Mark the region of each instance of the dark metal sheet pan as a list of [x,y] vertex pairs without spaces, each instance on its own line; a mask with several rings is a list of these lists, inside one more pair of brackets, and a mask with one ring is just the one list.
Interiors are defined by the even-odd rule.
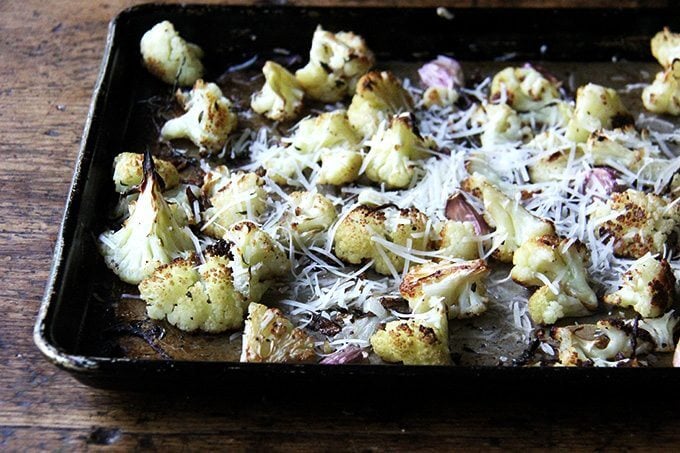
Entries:
[[[376,387],[433,382],[473,385],[501,384],[508,389],[530,384],[556,388],[565,385],[600,389],[663,381],[669,383],[679,377],[678,372],[670,368],[626,369],[591,369],[483,367],[421,367],[358,365],[339,366],[260,364],[243,364],[233,361],[226,351],[224,358],[182,352],[182,337],[176,337],[177,351],[172,360],[160,360],[151,353],[124,354],[101,343],[101,332],[117,330],[112,322],[125,306],[110,303],[110,294],[123,292],[98,255],[94,239],[107,223],[106,207],[112,202],[110,175],[111,162],[116,153],[146,144],[155,133],[154,124],[139,125],[138,114],[140,100],[149,99],[161,86],[141,66],[138,48],[140,36],[156,22],[171,20],[188,40],[200,44],[206,51],[207,80],[215,80],[230,66],[281,47],[304,56],[308,50],[312,32],[318,23],[331,30],[352,30],[364,36],[380,61],[417,62],[445,53],[467,61],[487,62],[499,58],[518,62],[533,61],[599,63],[651,62],[648,39],[665,25],[680,27],[677,10],[551,10],[473,9],[451,10],[454,19],[439,17],[433,9],[246,7],[151,4],[128,9],[111,21],[105,53],[87,121],[55,252],[53,267],[34,332],[36,344],[48,359],[89,385],[110,388],[155,388],[182,382],[198,389],[204,385],[265,384],[272,382],[306,388],[327,388],[351,382]],[[209,340],[203,343],[210,351],[222,350],[224,342]],[[151,135],[138,133],[142,129],[151,131]]]

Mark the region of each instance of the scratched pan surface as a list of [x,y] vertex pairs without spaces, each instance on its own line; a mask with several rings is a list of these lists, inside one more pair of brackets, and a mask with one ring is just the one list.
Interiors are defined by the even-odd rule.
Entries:
[[[441,380],[469,385],[495,383],[555,386],[566,381],[575,386],[624,386],[634,381],[669,381],[680,377],[674,369],[580,369],[499,367],[487,359],[499,353],[464,360],[461,367],[415,367],[371,365],[330,366],[238,363],[240,342],[227,335],[187,335],[166,324],[146,320],[143,302],[124,296],[136,289],[122,284],[105,266],[96,249],[95,237],[111,224],[108,213],[115,200],[110,177],[113,157],[121,151],[140,151],[150,146],[156,154],[170,156],[170,151],[157,142],[157,125],[173,114],[172,89],[151,77],[141,65],[137,43],[144,32],[161,20],[171,20],[187,40],[200,44],[206,52],[206,79],[218,81],[239,111],[247,109],[249,94],[262,83],[256,77],[263,61],[269,57],[296,68],[305,63],[313,31],[318,23],[331,30],[351,30],[363,35],[376,54],[378,67],[392,69],[400,76],[414,78],[418,63],[443,53],[463,61],[467,74],[480,79],[511,62],[538,62],[575,86],[590,81],[616,87],[649,79],[658,68],[649,55],[649,38],[664,25],[677,26],[678,14],[670,10],[453,10],[453,19],[440,18],[433,9],[319,9],[209,6],[147,5],[124,11],[111,23],[106,51],[83,138],[54,259],[53,270],[35,328],[35,342],[48,359],[91,386],[119,388],[155,388],[180,382],[200,384],[267,383],[273,379],[289,385],[321,388],[351,382],[370,387]],[[512,357],[518,357],[527,344],[496,345]],[[191,178],[192,159],[175,158],[175,163],[185,167],[184,176]],[[259,61],[250,68],[233,71],[236,66],[257,56]],[[634,110],[639,109],[638,94],[625,101]],[[470,343],[466,349],[481,347]],[[287,54],[274,50],[286,48]]]

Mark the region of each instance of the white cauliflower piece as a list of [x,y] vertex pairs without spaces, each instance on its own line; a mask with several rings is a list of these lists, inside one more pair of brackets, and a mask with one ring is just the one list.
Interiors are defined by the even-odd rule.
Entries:
[[368,48],[363,38],[350,32],[331,33],[318,26],[313,35],[309,61],[307,65],[296,72],[295,76],[305,91],[311,98],[326,102],[337,102],[347,95],[354,93],[358,79],[372,67],[375,61],[374,55]]
[[168,263],[194,247],[190,234],[178,224],[170,208],[162,195],[158,179],[160,178],[154,168],[151,156],[147,152],[144,162],[145,177],[140,186],[141,191],[133,211],[122,227],[117,231],[106,231],[99,236],[99,249],[108,267],[126,283],[136,284],[147,277],[159,266]]
[[669,68],[676,59],[680,59],[680,35],[671,32],[668,27],[664,27],[663,31],[657,33],[651,40],[651,51],[653,55],[664,68]]
[[552,182],[561,179],[564,175],[570,160],[583,156],[583,149],[582,145],[565,140],[563,136],[552,131],[548,130],[536,135],[527,145],[527,147],[540,151],[536,159],[528,165],[528,169],[531,181],[535,183],[548,182]]
[[615,90],[598,85],[590,83],[577,89],[576,104],[573,116],[567,125],[566,138],[576,142],[585,142],[591,133],[599,129],[611,129],[633,123],[633,119]]
[[197,225],[200,221],[200,205],[199,201],[200,193],[200,189],[196,186],[189,184],[181,184],[175,188],[165,192],[164,196],[175,218],[180,226],[191,225]]
[[240,358],[240,362],[268,362],[273,363],[296,362],[309,362],[314,360],[316,356],[314,349],[314,340],[304,330],[295,327],[283,314],[279,309],[271,308],[252,302],[248,307],[248,314],[242,339],[242,354]]
[[290,262],[278,243],[271,238],[267,233],[250,221],[242,221],[231,226],[224,237],[230,244],[230,260],[229,264],[232,274],[235,289],[247,300],[253,302],[259,302],[264,294],[278,278],[285,276],[289,272]]
[[427,263],[412,268],[405,276],[399,288],[402,296],[408,301],[413,313],[423,313],[437,307],[442,301],[447,308],[448,319],[459,319],[477,316],[486,311],[488,302],[486,294],[486,279],[490,273],[490,269],[484,260],[479,259],[475,261]]
[[405,209],[399,209],[391,205],[372,207],[361,205],[352,210],[339,224],[334,236],[334,250],[337,257],[350,264],[360,264],[373,260],[376,272],[385,275],[389,275],[401,272],[405,264],[404,254],[413,250],[419,251],[426,250],[428,243],[425,233],[427,224],[427,217],[415,208]]
[[524,208],[518,201],[512,200],[491,184],[482,176],[476,173],[463,182],[463,188],[468,192],[475,194],[482,198],[485,210],[483,215],[490,226],[495,227],[495,234],[493,238],[494,257],[503,262],[512,262],[513,256],[518,247],[533,238],[554,234],[554,226],[550,221],[536,217]]
[[483,107],[484,113],[476,118],[483,124],[484,129],[480,137],[481,142],[483,146],[491,146],[499,144],[522,141],[527,132],[522,126],[520,118],[515,110],[505,104],[488,104]]
[[297,80],[286,68],[272,61],[267,61],[262,70],[265,78],[265,82],[261,90],[253,94],[251,101],[251,108],[256,112],[265,116],[270,119],[279,121],[290,120],[296,118],[302,108],[304,92]]
[[591,315],[592,313],[578,298],[565,293],[559,289],[557,295],[549,286],[543,286],[531,295],[528,301],[528,309],[529,315],[532,321],[537,324],[553,324],[558,320],[567,317],[579,317]]
[[670,307],[675,298],[675,277],[667,260],[655,258],[651,253],[647,253],[633,263],[629,269],[622,276],[619,290],[607,295],[604,299],[606,303],[625,307],[631,307],[644,317],[658,317]]
[[677,239],[680,232],[680,207],[677,203],[671,204],[665,199],[656,195],[630,189],[621,193],[613,193],[606,202],[595,200],[591,208],[589,224],[595,229],[596,236],[608,241],[611,237],[614,241],[614,251],[617,256],[636,258],[640,258],[647,253],[663,253],[664,249],[677,250]]
[[675,343],[674,338],[674,334],[680,321],[680,317],[677,316],[673,309],[662,316],[654,318],[649,318],[641,319],[638,323],[638,328],[646,331],[649,335],[654,344],[654,350],[660,352],[673,352]]
[[288,228],[296,242],[308,246],[314,244],[319,238],[321,233],[327,231],[334,222],[337,216],[337,214],[334,204],[326,197],[319,193],[297,191],[290,194],[291,211],[289,211],[285,221]]
[[204,69],[201,60],[203,52],[199,46],[185,41],[175,29],[172,23],[168,21],[164,21],[157,24],[144,34],[140,42],[140,49],[145,67],[156,77],[169,84],[177,84],[181,86],[190,86],[203,76]]
[[207,332],[216,333],[239,328],[243,325],[246,303],[242,295],[235,291],[228,262],[228,245],[223,240],[207,248],[205,255],[205,263],[200,265],[195,255],[185,259],[179,258],[168,264],[157,268],[152,275],[144,279],[139,286],[140,295],[147,304],[147,313],[151,319],[161,320],[167,318],[168,322],[185,331],[201,330]]
[[641,135],[633,125],[613,130],[599,130],[591,134],[586,143],[585,149],[586,155],[592,162],[593,166],[612,166],[616,168],[622,166],[635,173],[639,173],[642,179],[657,180],[657,173],[668,166],[669,160],[659,158],[661,153],[658,147],[651,145],[648,137]]
[[574,111],[572,104],[566,101],[557,100],[539,109],[528,112],[522,112],[518,113],[523,126],[533,129],[538,129],[542,127],[565,128],[573,117]]
[[341,150],[332,150],[324,151],[321,156],[321,166],[317,182],[320,184],[328,184],[338,186],[345,185],[358,179],[364,157],[360,152],[340,149]]
[[680,59],[673,61],[672,65],[662,72],[658,72],[652,84],[644,88],[642,95],[643,104],[646,109],[652,112],[661,114],[680,115]]
[[229,169],[226,165],[220,165],[213,167],[204,174],[203,181],[201,188],[201,193],[206,199],[210,199],[227,186],[230,182],[231,173]]
[[554,80],[549,80],[529,64],[522,67],[508,67],[497,73],[492,80],[490,90],[490,101],[497,101],[505,99],[507,104],[515,110],[524,112],[541,109],[559,98],[559,84]]
[[595,325],[586,324],[555,328],[552,335],[559,343],[559,362],[565,366],[591,366],[614,367],[630,364],[629,359],[633,357],[637,351],[633,349],[632,337],[623,323],[613,320],[601,320]]
[[378,72],[373,71],[366,74],[359,81],[356,89],[356,93],[353,97],[347,112],[350,124],[365,138],[373,136],[378,130],[381,123],[387,122],[392,116],[413,110],[414,103],[410,95],[403,87],[401,81],[388,71]]
[[[515,251],[513,259],[513,267],[510,275],[514,281],[527,287],[554,286],[553,292],[561,293],[578,299],[584,307],[591,311],[596,310],[598,302],[596,294],[589,285],[586,268],[587,251],[583,243],[566,239],[561,239],[554,235],[547,235],[527,240]],[[569,299],[564,298],[563,302],[572,303]]]
[[[113,178],[116,192],[121,193],[126,193],[141,183],[143,179],[143,164],[144,154],[124,152],[117,155],[114,159],[114,169]],[[179,174],[175,166],[171,162],[153,157],[155,169],[162,179],[164,189],[170,189],[179,185]]]
[[[265,211],[268,197],[264,187],[265,182],[257,173],[246,172],[237,172],[229,177],[227,182],[209,198],[211,206],[203,214],[204,225],[201,230],[214,238],[222,238],[225,232],[232,224],[246,219],[255,220]],[[204,192],[211,190],[204,185]]]
[[387,128],[381,127],[368,143],[370,150],[365,159],[366,175],[371,181],[385,185],[389,189],[399,189],[408,187],[415,175],[416,161],[428,157],[428,142],[420,136],[418,131],[414,124],[415,119],[411,113],[405,113],[392,118]]
[[435,226],[435,229],[439,230],[439,241],[437,249],[440,255],[450,258],[454,258],[466,260],[471,260],[479,257],[479,249],[478,245],[480,241],[476,231],[474,223],[469,221],[458,221],[448,220]]
[[416,316],[407,320],[398,320],[387,323],[383,329],[379,329],[370,339],[374,352],[383,360],[387,362],[401,362],[406,365],[446,365],[450,363],[449,341],[448,334],[448,324],[445,307],[440,302],[438,306],[425,313]]
[[231,111],[231,102],[222,93],[219,87],[213,83],[205,83],[199,78],[190,92],[184,92],[178,91],[177,97],[186,113],[179,117],[167,121],[161,129],[161,137],[166,140],[185,138],[194,143],[201,151],[210,153],[219,151],[223,148],[230,133],[237,127],[237,115]]
[[457,90],[452,88],[434,86],[426,89],[423,95],[422,103],[427,108],[432,108],[433,106],[446,107],[455,104],[459,98],[459,94]]

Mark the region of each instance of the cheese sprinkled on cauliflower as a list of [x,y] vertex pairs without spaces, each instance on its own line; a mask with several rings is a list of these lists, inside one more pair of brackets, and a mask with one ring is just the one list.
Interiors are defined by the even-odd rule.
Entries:
[[290,194],[290,200],[292,211],[289,211],[285,221],[295,241],[306,246],[312,245],[321,238],[321,234],[329,229],[337,217],[337,213],[334,205],[328,198],[319,193],[297,191]]
[[495,75],[491,83],[490,98],[493,101],[505,100],[509,106],[518,111],[530,111],[539,109],[554,101],[559,99],[558,83],[548,79],[530,65],[526,65],[522,67],[507,67]]
[[669,204],[663,197],[630,189],[622,193],[613,193],[606,202],[596,200],[591,208],[590,223],[594,228],[597,236],[605,240],[614,239],[614,250],[617,256],[639,258],[648,253],[663,253],[664,249],[677,250],[677,239],[680,232],[680,207],[677,203]]
[[566,137],[576,142],[585,142],[591,133],[599,129],[610,129],[633,123],[633,119],[621,100],[617,92],[613,89],[590,83],[577,89],[576,104],[573,116],[567,126]]

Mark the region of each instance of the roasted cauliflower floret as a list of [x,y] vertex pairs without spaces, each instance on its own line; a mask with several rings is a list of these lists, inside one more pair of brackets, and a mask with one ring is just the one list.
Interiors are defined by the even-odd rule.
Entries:
[[314,349],[314,341],[304,330],[295,327],[283,314],[279,309],[271,308],[252,302],[248,307],[248,314],[242,339],[242,352],[240,362],[270,362],[274,363],[293,362],[309,362],[314,360],[316,356]]
[[664,68],[669,68],[676,59],[680,59],[680,35],[670,31],[668,27],[664,27],[663,31],[657,33],[651,40],[651,50],[653,55]]
[[231,111],[231,102],[222,93],[219,87],[213,83],[205,83],[199,78],[190,92],[184,92],[178,91],[177,96],[178,100],[186,112],[183,116],[167,121],[161,129],[161,137],[166,140],[185,138],[191,141],[203,152],[217,152],[223,148],[230,133],[237,127],[237,115]]
[[389,189],[399,189],[408,187],[415,175],[416,161],[428,157],[428,143],[420,135],[414,124],[415,119],[411,113],[405,113],[392,118],[387,128],[381,127],[368,143],[370,150],[365,158],[367,160],[366,167],[366,176],[372,181],[384,185]]
[[[576,298],[590,311],[594,311],[597,307],[597,296],[588,283],[586,268],[587,251],[582,243],[565,239],[561,239],[553,234],[530,239],[522,244],[514,253],[511,276],[514,281],[528,287],[552,286],[552,291]],[[560,301],[558,297],[555,301],[570,304],[574,302],[564,297]],[[541,297],[548,297],[544,293]]]
[[140,42],[140,49],[145,67],[156,77],[169,84],[177,84],[181,86],[190,86],[203,76],[204,69],[201,60],[203,52],[199,46],[185,41],[174,28],[173,24],[168,21],[164,21],[157,24],[145,33]]
[[225,165],[220,165],[213,167],[204,174],[203,181],[201,188],[201,195],[207,199],[210,199],[229,184],[231,180],[230,178],[231,174],[229,168]]
[[539,109],[528,112],[520,112],[519,116],[523,126],[538,129],[548,127],[565,128],[573,116],[574,110],[572,104],[566,101],[557,100]]
[[99,249],[108,267],[126,283],[136,284],[147,277],[159,266],[168,263],[194,247],[190,234],[178,224],[162,194],[158,175],[155,170],[151,156],[147,152],[144,159],[144,179],[140,186],[140,195],[130,216],[118,231],[106,231],[99,236]]
[[440,303],[436,307],[427,312],[406,320],[398,320],[387,323],[384,328],[379,330],[371,337],[370,341],[374,351],[380,358],[387,362],[401,362],[406,365],[446,365],[450,363],[448,331],[448,324],[445,307]]
[[[337,110],[330,112],[324,113],[316,117],[303,120],[299,123],[296,131],[291,141],[291,147],[297,152],[304,154],[320,153],[314,160],[321,158],[321,165],[318,182],[322,184],[342,185],[352,182],[358,178],[363,159],[362,154],[358,151],[360,144],[360,138],[349,122],[346,111],[342,110]],[[283,167],[290,166],[290,159],[285,158],[276,166],[279,170]],[[291,173],[288,177],[292,176],[296,170],[296,165],[289,170],[284,169],[278,173]]]
[[164,196],[176,220],[180,226],[193,225],[197,225],[201,221],[200,212],[200,205],[199,201],[200,193],[200,189],[196,186],[189,184],[180,184],[175,188],[165,192]]
[[531,181],[535,183],[552,182],[560,179],[563,177],[571,159],[580,158],[583,154],[582,146],[567,140],[560,134],[549,130],[535,136],[526,146],[541,152],[532,163],[528,164],[528,169]]
[[675,298],[675,277],[669,264],[665,259],[660,260],[648,253],[632,264],[628,271],[622,274],[620,288],[616,292],[606,295],[604,299],[606,303],[626,307],[631,307],[638,313],[644,317],[658,317],[670,307]]
[[360,79],[348,110],[349,123],[365,138],[371,137],[378,131],[380,124],[387,121],[394,115],[413,110],[413,101],[410,95],[403,87],[401,81],[390,72],[384,71],[382,72],[369,72]]
[[358,79],[372,67],[375,61],[373,54],[366,45],[363,38],[350,32],[331,33],[318,26],[313,35],[309,61],[307,65],[296,72],[295,76],[307,94],[312,98],[326,102],[337,102],[347,95],[354,93]]
[[473,222],[463,221],[465,222],[448,220],[436,226],[440,228],[439,237],[438,249],[439,254],[448,258],[455,258],[467,260],[475,259],[479,257],[479,237]]
[[327,231],[336,219],[337,213],[334,205],[329,199],[320,193],[304,192],[298,191],[290,194],[290,202],[292,210],[287,217],[286,222],[295,241],[306,246],[313,244],[319,237],[320,233]]
[[495,101],[505,99],[507,104],[515,110],[520,111],[530,111],[539,109],[554,101],[559,99],[559,85],[545,77],[530,65],[526,65],[522,67],[508,67],[497,73],[492,80],[490,90],[490,100]]
[[634,356],[632,336],[625,329],[624,323],[611,320],[601,320],[595,325],[585,324],[556,328],[551,335],[559,342],[559,362],[565,366],[603,366],[608,367],[626,365],[626,360]]
[[147,313],[151,319],[163,319],[167,318],[168,322],[185,331],[200,330],[213,333],[239,328],[243,325],[246,303],[242,295],[234,289],[229,265],[228,250],[229,245],[222,241],[208,247],[205,254],[205,262],[200,264],[195,255],[186,259],[180,258],[155,270],[151,276],[143,280],[139,285],[140,295],[147,304]]
[[537,324],[553,324],[558,320],[567,317],[576,317],[587,316],[593,313],[577,298],[572,296],[560,290],[556,295],[551,287],[543,286],[531,295],[528,301],[528,309],[529,315],[532,321]]
[[270,119],[281,121],[293,119],[298,116],[303,104],[303,100],[304,92],[297,80],[286,68],[272,61],[267,61],[262,70],[265,78],[265,82],[261,90],[253,94],[251,101],[251,108],[256,112],[265,116]]
[[[117,155],[114,159],[114,169],[113,180],[115,184],[115,190],[119,193],[125,193],[141,183],[144,177],[143,164],[144,155],[135,153],[124,152]],[[179,174],[175,166],[170,162],[153,157],[155,169],[162,179],[164,189],[171,189],[179,184]]]
[[680,59],[673,61],[671,66],[662,72],[658,72],[653,83],[645,88],[642,93],[642,99],[644,107],[648,110],[652,112],[661,114],[680,115]]
[[505,143],[522,141],[527,131],[523,129],[519,116],[512,108],[505,104],[488,104],[483,107],[483,114],[481,111],[476,118],[483,126],[483,131],[480,137],[481,142],[483,146],[490,146]]
[[674,350],[675,341],[674,340],[674,334],[680,322],[680,318],[673,309],[662,316],[655,318],[649,318],[641,319],[638,323],[638,328],[646,331],[649,335],[654,344],[654,350],[660,352],[670,352]]
[[503,262],[512,262],[513,256],[518,247],[533,238],[554,234],[554,226],[550,221],[536,217],[524,208],[518,201],[512,200],[491,184],[482,176],[476,173],[464,181],[463,188],[468,192],[479,195],[483,202],[485,210],[484,217],[490,226],[495,227],[495,234],[493,238],[494,257]]
[[621,193],[613,193],[606,202],[595,200],[591,209],[590,224],[595,230],[596,235],[604,240],[614,239],[614,251],[617,256],[636,258],[640,258],[647,253],[663,253],[665,248],[669,250],[677,250],[677,240],[680,228],[680,205],[668,203],[665,198],[631,189]]
[[289,272],[290,264],[288,258],[279,245],[268,234],[253,223],[248,221],[242,221],[231,226],[225,235],[225,239],[230,243],[230,253],[231,259],[229,263],[232,274],[235,289],[246,299],[253,302],[259,302],[264,294],[276,280],[284,276]]
[[642,180],[651,181],[658,179],[658,174],[668,167],[670,161],[660,157],[660,150],[654,146],[632,126],[611,130],[600,130],[592,133],[585,145],[586,155],[595,166],[612,166],[616,168],[623,167],[639,175]]
[[400,293],[409,303],[413,313],[423,313],[437,307],[439,303],[443,303],[447,307],[448,319],[459,319],[477,316],[486,311],[488,300],[486,293],[486,279],[491,271],[483,259],[453,263],[449,262],[431,262],[414,267],[405,275],[400,287]]
[[221,238],[229,227],[236,222],[247,219],[254,220],[263,213],[266,207],[267,194],[264,189],[264,180],[255,173],[248,173],[238,172],[230,176],[227,183],[209,198],[211,205],[204,213],[203,218],[205,222],[202,230],[207,234],[216,238]]
[[599,129],[611,129],[633,123],[633,119],[621,100],[617,92],[613,89],[590,83],[577,89],[576,104],[573,116],[567,126],[566,137],[576,142],[585,142],[591,133]]
[[342,260],[351,264],[359,264],[373,260],[376,272],[385,275],[402,272],[405,262],[403,254],[394,253],[405,247],[412,250],[421,251],[426,249],[428,240],[425,236],[427,220],[426,216],[415,208],[405,209],[399,209],[391,205],[376,207],[371,207],[362,205],[353,209],[339,224],[335,233],[334,244],[335,255]]

